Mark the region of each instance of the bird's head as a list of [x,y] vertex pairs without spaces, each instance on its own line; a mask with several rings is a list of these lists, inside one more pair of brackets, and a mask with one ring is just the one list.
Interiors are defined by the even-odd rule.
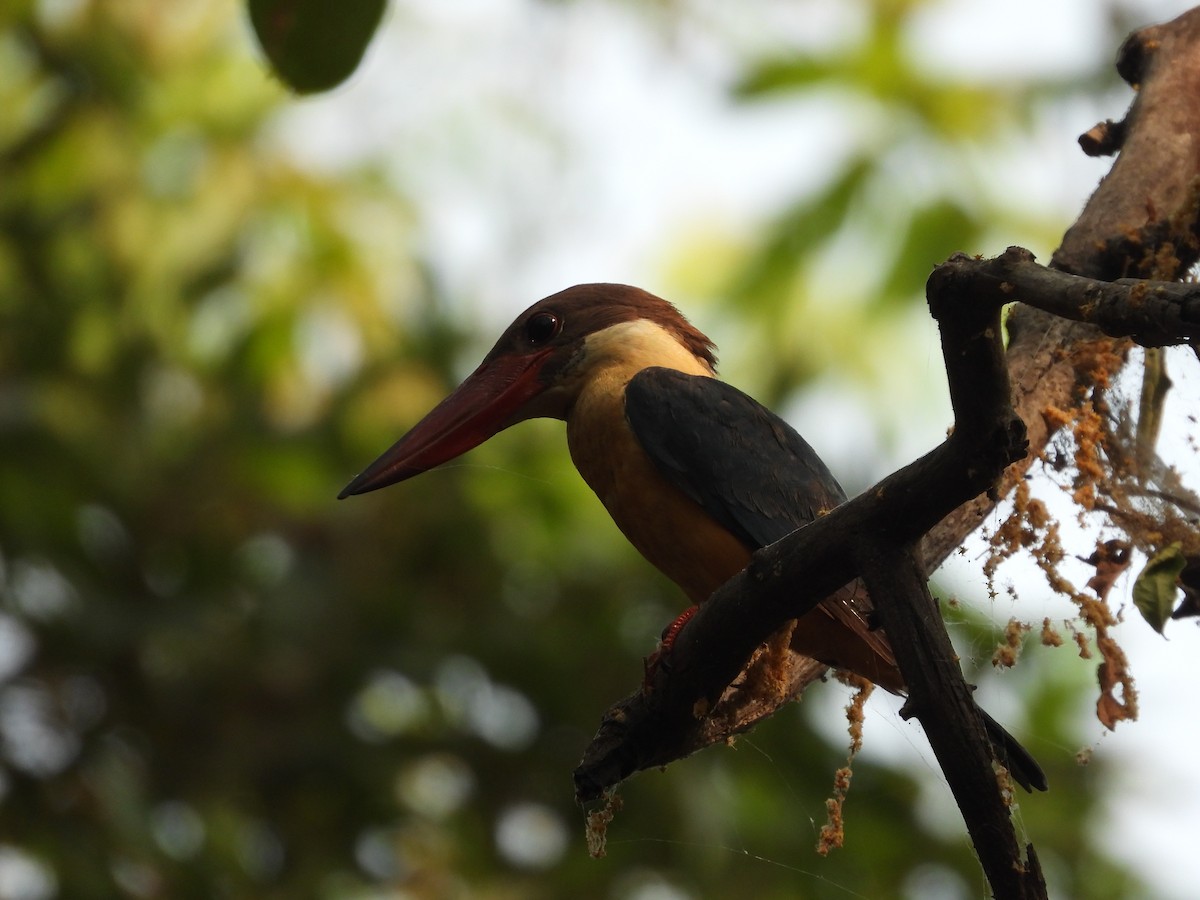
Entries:
[[[543,417],[566,419],[583,385],[601,364],[644,350],[648,341],[667,346],[672,352],[687,354],[694,362],[710,372],[716,367],[712,343],[668,302],[637,288],[614,284],[579,285],[540,300],[515,319],[472,374],[406,434],[346,486],[338,498],[371,491],[411,477],[465,453],[507,427],[529,419]],[[647,355],[645,365],[670,364]]]

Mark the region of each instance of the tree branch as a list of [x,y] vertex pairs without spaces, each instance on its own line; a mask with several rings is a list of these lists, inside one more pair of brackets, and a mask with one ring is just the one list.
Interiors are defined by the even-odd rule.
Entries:
[[904,714],[918,717],[956,800],[994,896],[1006,898],[1046,898],[1046,887],[1032,843],[1021,850],[1009,814],[1009,799],[998,787],[987,736],[969,685],[965,681],[935,600],[929,592],[927,575],[917,559],[913,544],[900,545],[884,540],[866,540],[860,545],[858,557],[863,577],[872,596],[888,598],[877,605],[877,611],[910,688]]
[[993,302],[1016,301],[1066,320],[1095,326],[1107,336],[1130,339],[1145,347],[1157,347],[1190,344],[1200,340],[1200,284],[1126,279],[1113,282],[1094,280],[1038,265],[1031,254],[1022,248],[1013,247],[998,258],[986,259],[957,254],[937,268],[936,277],[955,281],[955,293]]

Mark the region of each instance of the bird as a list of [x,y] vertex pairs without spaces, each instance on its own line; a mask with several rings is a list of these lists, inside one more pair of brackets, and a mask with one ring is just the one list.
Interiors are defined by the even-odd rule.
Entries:
[[[846,501],[846,493],[818,454],[786,421],[716,375],[715,344],[668,301],[630,285],[599,283],[576,285],[534,303],[510,324],[473,373],[400,439],[348,483],[339,500],[404,481],[463,454],[510,426],[535,418],[563,419],[571,461],[630,543],[698,606],[749,562],[753,552],[776,541]],[[859,582],[823,601],[797,621],[791,648],[830,667],[855,673],[901,696],[906,688],[885,632],[872,627],[864,586]],[[984,724],[997,755],[1024,789],[1046,790],[1045,774],[1027,750],[981,708]],[[671,628],[685,627],[687,612]]]

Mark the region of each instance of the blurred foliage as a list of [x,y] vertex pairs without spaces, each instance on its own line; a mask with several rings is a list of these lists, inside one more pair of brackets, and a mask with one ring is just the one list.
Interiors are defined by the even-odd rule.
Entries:
[[[915,317],[924,317],[924,284],[933,266],[957,251],[971,252],[1017,242],[1047,256],[1069,223],[1032,213],[1023,199],[995,187],[995,166],[980,166],[979,159],[996,158],[1018,146],[1045,105],[1084,90],[1092,91],[1116,79],[1108,60],[1098,56],[1090,76],[980,78],[946,73],[913,36],[918,18],[933,5],[925,0],[875,0],[848,5],[856,23],[846,38],[826,46],[771,50],[749,57],[731,92],[746,105],[800,97],[825,99],[853,124],[851,145],[837,148],[835,172],[815,189],[781,197],[774,219],[748,238],[711,279],[707,290],[729,299],[743,347],[753,348],[750,361],[728,357],[762,401],[776,405],[833,365],[867,384],[890,381],[901,360],[881,351]],[[1110,45],[1116,46],[1129,28],[1113,13]],[[765,355],[779,363],[765,371],[755,363]],[[819,147],[825,136],[812,135]]]
[[[339,504],[332,499],[347,478],[448,390],[473,334],[451,311],[419,253],[421,227],[404,190],[369,166],[337,177],[298,169],[271,134],[272,113],[290,101],[253,55],[241,4],[19,0],[0,13],[0,878],[18,897],[330,897],[448,897],[977,896],[979,873],[955,814],[932,818],[917,799],[941,788],[938,777],[862,759],[847,803],[847,848],[823,860],[812,851],[841,747],[810,724],[838,701],[807,700],[741,741],[631,782],[604,861],[587,859],[569,775],[602,710],[637,683],[642,658],[681,599],[626,547],[570,469],[557,422],[526,426],[397,491]],[[794,327],[819,302],[804,277],[816,251],[852,216],[867,217],[889,158],[864,147],[822,193],[790,208],[749,257],[735,300],[754,319],[764,379],[780,393],[805,377],[794,340],[818,341],[817,329]],[[1102,801],[1103,770],[1073,765],[1068,711],[1081,687],[1035,657],[1024,706],[1055,792],[1031,799],[1027,826],[1060,896],[1131,896],[1139,891],[1098,849],[1086,823]],[[806,90],[818,78],[876,92],[907,125],[902,139],[940,146],[995,125],[965,122],[960,85],[915,78],[895,46],[895,22],[911,5],[873,3],[869,44],[839,58],[749,66],[741,93]],[[990,211],[953,198],[908,196],[871,316],[908,302],[925,266],[990,227]],[[998,86],[986,98],[990,117],[1020,106]],[[847,335],[864,321],[838,308]]]

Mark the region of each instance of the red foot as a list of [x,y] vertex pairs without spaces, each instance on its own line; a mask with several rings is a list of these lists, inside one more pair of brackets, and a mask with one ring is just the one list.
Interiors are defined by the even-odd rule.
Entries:
[[669,653],[680,631],[695,614],[698,610],[699,606],[692,606],[679,615],[672,623],[663,630],[658,647],[644,662],[644,673],[643,691],[649,690],[654,677],[659,667],[665,663],[665,658]]
[[669,651],[673,645],[679,633],[691,618],[695,615],[699,608],[699,605],[693,605],[682,613],[662,632],[660,642],[660,653]]

